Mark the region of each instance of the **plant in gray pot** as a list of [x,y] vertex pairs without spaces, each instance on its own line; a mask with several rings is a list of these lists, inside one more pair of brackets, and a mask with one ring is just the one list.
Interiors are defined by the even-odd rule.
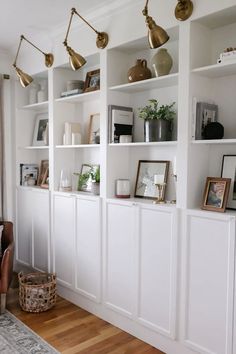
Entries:
[[174,102],[169,105],[161,105],[160,107],[158,101],[155,99],[148,100],[149,104],[144,107],[139,108],[139,118],[144,119],[144,141],[147,142],[162,141],[166,141],[171,140],[171,136],[172,130],[173,120],[176,114],[176,112],[174,108],[175,102]]
[[91,190],[94,195],[99,195],[100,193],[100,166],[95,166],[97,167],[93,167],[89,173],[91,177],[92,181]]

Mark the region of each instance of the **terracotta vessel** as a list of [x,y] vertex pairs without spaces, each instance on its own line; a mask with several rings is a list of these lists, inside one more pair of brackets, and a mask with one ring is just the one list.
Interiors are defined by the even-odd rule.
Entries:
[[128,72],[128,81],[131,82],[139,81],[151,78],[152,76],[150,69],[147,66],[147,61],[144,59],[137,59],[136,64],[136,65],[130,68]]
[[164,75],[168,75],[172,67],[173,63],[172,57],[170,55],[165,48],[162,48],[157,51],[157,52],[153,57],[151,61],[156,77],[162,76]]

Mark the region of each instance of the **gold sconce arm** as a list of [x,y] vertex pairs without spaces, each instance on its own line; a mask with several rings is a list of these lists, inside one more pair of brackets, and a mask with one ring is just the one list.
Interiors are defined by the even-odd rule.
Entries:
[[193,10],[193,4],[191,0],[178,0],[178,2],[175,9],[175,16],[177,20],[184,21],[188,19],[192,14]]

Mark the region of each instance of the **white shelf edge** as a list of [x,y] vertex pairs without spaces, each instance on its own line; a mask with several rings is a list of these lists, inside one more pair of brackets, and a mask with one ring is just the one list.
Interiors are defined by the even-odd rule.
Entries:
[[94,90],[96,91],[82,93],[80,94],[72,95],[64,97],[56,98],[55,97],[55,102],[72,102],[72,103],[76,101],[86,101],[88,99],[94,99],[100,95],[100,90]]
[[46,101],[42,102],[33,104],[25,105],[21,107],[17,108],[19,109],[28,110],[38,110],[42,108],[42,109],[46,107],[47,105],[48,107],[49,101]]
[[210,140],[192,140],[191,143],[194,144],[205,145],[209,144],[207,145],[217,144],[221,145],[226,144],[236,144],[236,139],[214,139]]
[[[207,74],[207,72],[211,73],[215,72],[221,74],[222,72],[222,76],[232,74],[236,72],[236,61],[234,62],[224,63],[214,64],[196,68],[191,70],[191,73],[196,74]],[[226,69],[229,72],[227,73],[226,74]],[[212,77],[214,76],[212,75],[211,75]],[[231,71],[232,69],[232,73]],[[219,74],[218,76],[220,76]]]
[[92,198],[93,199],[99,199],[102,197],[99,195],[95,195],[91,193],[87,192],[77,191],[64,192],[56,190],[54,190],[53,193],[55,195],[62,195],[75,197],[79,198],[88,199],[88,200]]
[[157,77],[149,79],[138,81],[131,83],[122,84],[109,87],[109,90],[113,91],[131,88],[134,87],[140,87],[145,86],[148,82],[148,84],[161,82],[166,81],[170,79],[177,79],[179,75],[178,73],[174,73],[168,75]]
[[178,142],[176,141],[163,141],[161,142],[142,142],[124,143],[109,143],[109,146],[116,147],[135,147],[140,146],[144,147],[157,146],[176,146]]
[[106,198],[106,201],[109,202],[119,204],[139,204],[144,205],[150,207],[156,208],[164,210],[171,209],[171,210],[176,209],[177,209],[177,205],[169,202],[167,202],[163,204],[156,204],[152,202],[155,201],[151,199],[139,198],[132,197],[128,198],[118,198],[114,196],[115,197],[110,197]]
[[96,148],[100,147],[100,144],[81,144],[79,145],[56,145],[55,147],[58,149],[65,149],[80,148]]
[[36,150],[45,149],[49,149],[49,148],[48,144],[47,146],[24,146],[18,147],[18,149],[31,150]]

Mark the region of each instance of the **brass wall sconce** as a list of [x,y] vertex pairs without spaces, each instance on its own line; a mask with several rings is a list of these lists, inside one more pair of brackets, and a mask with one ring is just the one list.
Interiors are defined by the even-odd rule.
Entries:
[[81,68],[86,62],[85,58],[80,55],[80,54],[75,52],[67,43],[67,40],[70,29],[73,16],[75,14],[83,20],[97,35],[96,44],[99,49],[104,49],[107,45],[109,40],[108,35],[107,33],[103,32],[99,32],[91,25],[77,12],[75,8],[71,8],[71,14],[67,31],[65,39],[63,43],[65,46],[70,57],[69,60],[70,60],[70,64],[73,70],[77,70]]
[[178,3],[175,9],[175,16],[177,20],[184,21],[188,19],[192,14],[193,10],[193,4],[191,0],[178,0]]
[[36,46],[22,35],[21,34],[19,46],[18,47],[16,56],[14,61],[13,66],[15,68],[17,75],[19,78],[20,82],[23,87],[27,87],[33,80],[33,78],[29,75],[17,67],[16,63],[20,49],[23,40],[24,40],[30,44],[39,51],[45,56],[45,66],[49,68],[50,67],[52,66],[54,61],[54,57],[53,54],[49,53],[45,53]]
[[169,40],[169,37],[167,33],[164,29],[157,25],[153,19],[153,18],[148,15],[148,4],[149,0],[147,0],[146,3],[146,4],[142,12],[143,14],[146,18],[146,22],[148,29],[148,38],[149,44],[151,49],[157,48],[161,46]]

